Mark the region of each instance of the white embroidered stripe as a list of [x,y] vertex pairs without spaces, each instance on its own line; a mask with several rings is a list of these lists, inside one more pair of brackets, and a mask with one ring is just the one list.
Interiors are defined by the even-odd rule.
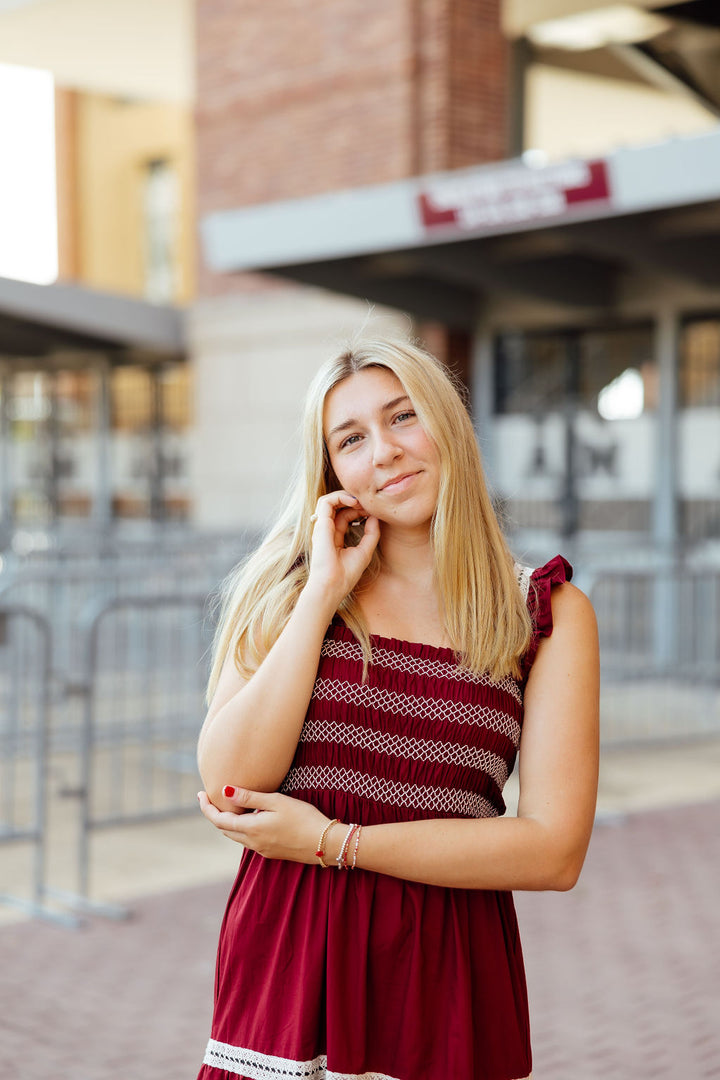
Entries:
[[506,713],[484,706],[438,698],[424,698],[395,692],[369,685],[337,680],[317,678],[312,696],[322,700],[338,701],[362,707],[425,719],[481,725],[504,735],[511,740],[517,749],[521,730],[519,721]]
[[417,785],[374,776],[348,769],[325,766],[298,766],[290,769],[280,789],[283,794],[298,790],[326,790],[341,791],[382,803],[435,812],[455,813],[464,817],[486,818],[498,816],[498,811],[488,799],[474,791]]
[[209,1039],[204,1059],[206,1065],[254,1080],[263,1080],[282,1077],[291,1080],[398,1080],[388,1074],[379,1072],[343,1073],[328,1069],[326,1055],[320,1055],[310,1061],[297,1061],[269,1055]]
[[[507,692],[522,704],[523,697],[522,692],[517,682],[509,676],[497,681],[492,680],[488,673],[476,673],[468,671],[458,664],[414,656],[380,647],[373,647],[372,658],[374,666],[435,678],[440,678],[484,685]],[[362,649],[358,642],[337,640],[332,638],[324,640],[320,655],[362,663]]]
[[502,789],[508,777],[508,765],[504,758],[487,750],[463,744],[420,739],[391,734],[366,727],[325,720],[307,720],[302,730],[301,742],[331,742],[386,754],[391,756],[482,770]]

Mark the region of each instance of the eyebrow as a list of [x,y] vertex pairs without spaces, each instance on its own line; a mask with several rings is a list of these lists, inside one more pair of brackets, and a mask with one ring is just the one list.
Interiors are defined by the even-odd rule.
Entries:
[[[350,418],[335,426],[328,434],[327,437],[328,440],[333,436],[346,430],[359,425],[360,422],[354,418]],[[381,411],[386,412],[394,408],[405,401],[411,402],[408,394],[403,394],[398,397],[393,399],[382,406]]]

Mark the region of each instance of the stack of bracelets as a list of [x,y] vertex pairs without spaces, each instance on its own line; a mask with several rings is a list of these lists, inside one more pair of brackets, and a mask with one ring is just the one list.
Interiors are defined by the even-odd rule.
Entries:
[[[335,860],[339,869],[351,870],[356,868],[359,843],[362,826],[356,823],[351,823],[343,840],[339,854]],[[325,862],[325,844],[329,833],[333,826],[339,823],[339,819],[332,819],[321,834],[315,854],[322,868],[329,868],[329,864]],[[348,863],[348,855],[354,838],[352,861]]]

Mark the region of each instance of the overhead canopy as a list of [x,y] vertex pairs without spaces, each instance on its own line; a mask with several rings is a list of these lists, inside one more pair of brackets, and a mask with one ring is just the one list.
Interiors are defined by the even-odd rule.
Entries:
[[720,11],[716,0],[635,0],[631,3],[616,3],[610,0],[588,4],[587,0],[504,0],[502,7],[504,29],[509,37],[526,42],[529,47],[528,60],[624,79],[638,78],[643,82],[686,95],[716,115],[720,115],[720,67],[717,60],[720,43]]
[[617,152],[594,161],[574,160],[540,167],[516,160],[302,199],[251,206],[210,214],[202,222],[205,257],[215,271],[265,271],[392,306],[460,328],[472,327],[480,296],[514,294],[580,308],[605,308],[616,300],[621,279],[629,270],[649,271],[711,289],[720,287],[720,127],[710,133]]
[[183,315],[180,310],[73,285],[56,285],[44,286],[0,278],[0,356],[32,357],[49,356],[59,351],[70,349],[110,351],[119,358],[122,353],[140,354],[157,360],[179,358],[185,354]]

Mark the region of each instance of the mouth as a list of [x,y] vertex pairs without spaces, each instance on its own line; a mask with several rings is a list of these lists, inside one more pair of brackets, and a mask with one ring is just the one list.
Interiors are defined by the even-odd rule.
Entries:
[[401,490],[409,484],[419,473],[416,471],[399,475],[389,480],[377,490],[381,492],[390,491],[392,492]]

